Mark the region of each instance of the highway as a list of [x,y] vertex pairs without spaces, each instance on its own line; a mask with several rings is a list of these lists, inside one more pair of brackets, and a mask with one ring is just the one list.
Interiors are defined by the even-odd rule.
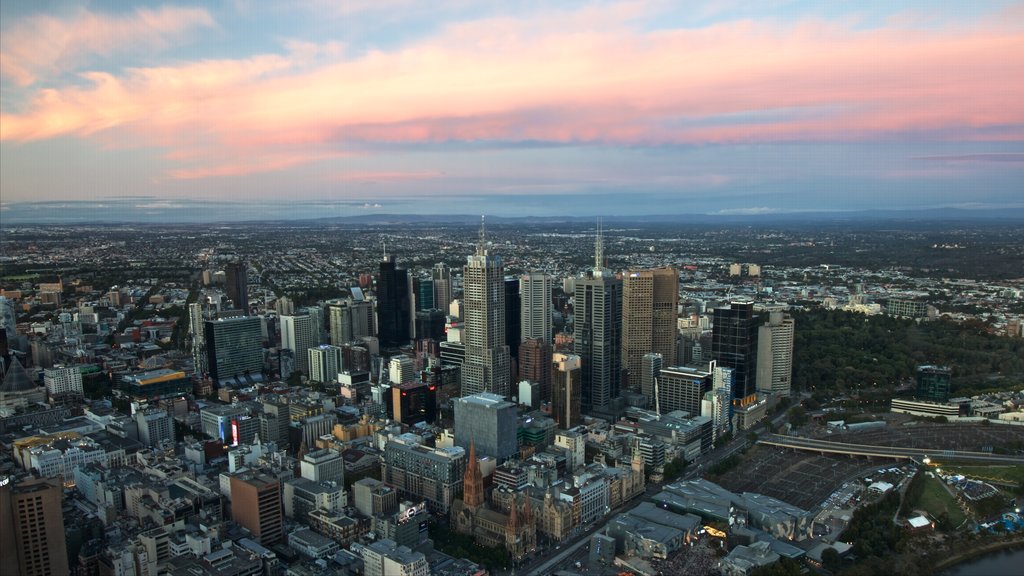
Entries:
[[1024,457],[1018,456],[994,454],[979,452],[948,450],[936,448],[907,448],[846,443],[800,437],[772,434],[758,439],[757,443],[761,444],[808,451],[858,456],[920,460],[925,457],[955,460],[968,460],[1020,464],[1024,463]]

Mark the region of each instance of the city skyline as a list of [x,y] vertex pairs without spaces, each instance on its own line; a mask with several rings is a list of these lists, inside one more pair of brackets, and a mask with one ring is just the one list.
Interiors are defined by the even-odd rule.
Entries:
[[262,7],[239,1],[210,7],[167,3],[127,8],[118,3],[3,4],[0,31],[0,214],[8,222],[71,220],[187,221],[346,216],[370,213],[483,213],[516,216],[557,215],[569,204],[578,216],[668,214],[744,215],[950,208],[969,210],[1023,209],[1019,193],[1024,174],[1024,91],[1019,54],[1024,50],[1024,10],[1019,3],[777,3],[714,2],[680,8],[662,2],[486,6],[448,2],[433,8],[397,1],[333,5],[317,2]]

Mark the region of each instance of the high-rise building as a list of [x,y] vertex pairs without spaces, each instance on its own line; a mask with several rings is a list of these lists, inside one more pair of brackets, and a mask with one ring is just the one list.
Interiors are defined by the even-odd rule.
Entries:
[[398,437],[392,437],[385,446],[382,471],[382,480],[397,489],[403,497],[411,497],[425,500],[429,509],[436,513],[447,513],[456,497],[462,492],[462,485],[466,462],[466,452],[462,447],[438,448],[431,448],[418,443],[415,436],[405,435]]
[[701,403],[706,393],[712,389],[713,378],[710,372],[688,367],[664,367],[659,371],[658,382],[658,405],[662,414],[678,410],[684,411],[691,417],[701,416]]
[[44,382],[48,393],[50,397],[55,399],[69,396],[74,397],[79,397],[83,396],[83,381],[81,371],[75,366],[68,367],[60,366],[44,370]]
[[521,299],[519,278],[509,276],[504,279],[505,293],[505,341],[509,348],[511,358],[516,358],[518,354],[518,344],[521,340]]
[[[521,301],[520,330],[522,340],[535,339],[540,339],[549,344],[552,342],[552,293],[553,277],[542,273],[532,272],[519,277],[519,290]],[[509,341],[510,347],[517,342]]]
[[225,380],[241,376],[247,373],[260,374],[263,368],[263,355],[261,321],[259,317],[235,317],[206,321],[204,325],[206,344],[207,363],[210,375],[215,383]]
[[429,339],[434,340],[439,342],[445,339],[445,332],[446,314],[441,310],[436,309],[416,311],[415,328],[415,336],[417,340]]
[[654,379],[658,377],[660,371],[664,364],[662,354],[652,352],[644,355],[641,362],[640,392],[647,398],[649,407],[654,405]]
[[451,277],[451,270],[445,263],[436,263],[432,270],[433,297],[434,301],[432,308],[439,309],[446,312],[452,300]]
[[373,305],[372,301],[364,299],[361,289],[352,287],[352,298],[336,299],[327,302],[329,332],[331,344],[337,346],[341,346],[376,334]]
[[645,354],[652,352],[661,354],[665,366],[676,365],[676,347],[678,292],[678,271],[673,268],[660,268],[651,270],[634,271],[626,274],[623,280],[622,310],[622,352],[623,366],[628,372],[629,388],[635,392],[641,391],[642,369],[642,360]]
[[409,278],[406,270],[397,268],[394,255],[385,255],[380,264],[376,290],[378,323],[378,336],[381,347],[397,347],[409,344],[411,338],[410,329],[412,322],[412,310]]
[[951,369],[944,366],[927,365],[917,366],[916,375],[916,395],[918,399],[936,402],[948,402],[951,388],[950,387]]
[[0,574],[15,574],[23,576],[48,576],[52,574],[69,574],[62,505],[63,487],[57,478],[28,479],[15,484],[10,478],[0,485]]
[[505,287],[503,269],[500,257],[492,254],[487,245],[482,224],[476,253],[468,257],[463,276],[465,361],[462,365],[462,391],[465,395],[486,392],[508,397],[511,392],[511,373],[510,352],[506,340],[506,326]]
[[202,375],[208,372],[207,358],[206,354],[205,345],[204,316],[202,306],[198,301],[189,305],[189,316],[190,322],[189,329],[189,333],[191,340],[191,349],[197,375]]
[[604,265],[603,248],[603,239],[599,233],[596,243],[594,268],[588,271],[581,277],[576,279],[574,297],[574,353],[582,359],[582,408],[585,413],[596,411],[606,412],[611,409],[613,400],[619,397],[621,378],[622,281],[614,276]]
[[390,383],[393,385],[416,381],[416,373],[413,359],[404,355],[399,355],[391,358],[388,364],[388,374]]
[[225,289],[228,297],[233,303],[235,308],[241,310],[247,315],[249,311],[247,272],[247,265],[243,262],[230,262],[225,269]]
[[281,348],[293,351],[295,362],[295,369],[307,376],[310,374],[308,350],[318,344],[319,340],[316,336],[315,324],[311,316],[307,314],[295,316],[280,316],[281,334]]
[[325,344],[308,349],[309,379],[316,382],[336,382],[338,374],[342,369],[342,349],[337,346]]
[[552,366],[552,347],[550,343],[538,338],[531,338],[523,341],[519,346],[519,376],[521,380],[527,380],[539,384],[539,400],[546,402],[551,400]]
[[232,519],[241,526],[249,530],[260,544],[267,546],[277,543],[282,539],[282,519],[283,515],[282,504],[281,484],[279,479],[262,474],[246,474],[239,476],[230,476],[230,486]]
[[475,442],[476,449],[480,454],[495,458],[499,463],[518,454],[518,441],[516,435],[518,420],[516,406],[501,396],[489,393],[474,394],[454,400],[454,412],[455,444],[467,449],[471,442]]
[[437,412],[437,385],[424,382],[411,381],[402,384],[391,386],[392,415],[393,419],[407,425],[412,425],[423,422],[430,424],[436,420]]
[[722,307],[714,309],[713,316],[711,357],[721,366],[733,369],[733,400],[745,400],[757,392],[756,378],[758,343],[758,316],[754,315],[752,302],[733,302],[728,308]]
[[433,281],[431,277],[419,277],[414,279],[415,311],[429,310],[434,308],[434,298]]
[[163,442],[175,442],[175,435],[172,415],[165,410],[157,407],[137,410],[134,415],[138,427],[139,439],[143,445],[151,447],[159,446]]
[[553,354],[551,410],[553,418],[560,429],[569,429],[579,425],[581,421],[581,380],[582,376],[581,361],[580,356],[559,353]]
[[317,482],[333,481],[344,484],[344,460],[339,451],[328,449],[319,449],[304,454],[300,463],[300,471],[301,477]]
[[758,327],[757,382],[757,391],[778,396],[789,396],[791,392],[792,363],[795,322],[791,316],[780,311],[772,311],[766,324]]

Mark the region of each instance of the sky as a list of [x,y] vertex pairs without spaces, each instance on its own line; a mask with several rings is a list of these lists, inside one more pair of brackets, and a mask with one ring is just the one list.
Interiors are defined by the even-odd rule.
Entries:
[[706,2],[478,2],[466,0],[233,1],[184,4],[111,1],[60,2],[24,1],[0,2],[0,222],[109,217],[175,221],[217,219],[341,216],[377,213],[536,215],[775,214],[814,211],[1024,208],[1024,2],[722,0]]

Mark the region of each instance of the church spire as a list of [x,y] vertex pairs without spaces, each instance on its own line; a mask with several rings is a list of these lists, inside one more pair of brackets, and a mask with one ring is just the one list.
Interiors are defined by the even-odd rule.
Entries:
[[471,440],[468,456],[468,460],[464,474],[463,493],[463,501],[465,505],[473,507],[479,506],[483,504],[484,496],[482,475],[476,457],[475,446],[475,442]]

